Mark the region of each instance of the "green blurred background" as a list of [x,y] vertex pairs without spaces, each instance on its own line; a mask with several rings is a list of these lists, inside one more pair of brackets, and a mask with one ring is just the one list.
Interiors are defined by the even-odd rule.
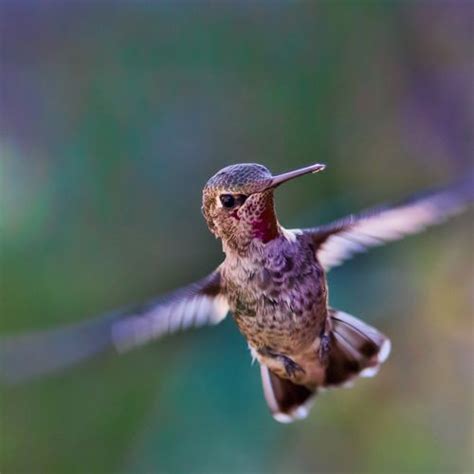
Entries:
[[[472,166],[474,111],[472,80],[473,3],[469,2],[294,2],[290,1],[176,2],[126,1],[96,2],[2,1],[0,8],[1,68],[0,164],[1,184],[1,332],[7,334],[81,320],[159,294],[208,273],[222,258],[220,246],[208,232],[200,212],[201,188],[209,176],[228,163],[259,161],[277,173],[320,160],[329,166],[324,174],[295,181],[276,193],[280,220],[287,227],[314,225],[381,202],[397,200],[425,188],[451,182]],[[393,354],[377,378],[360,380],[353,389],[328,392],[318,399],[308,420],[289,426],[277,424],[270,416],[262,396],[258,368],[250,366],[249,351],[230,318],[219,326],[174,336],[128,355],[98,358],[61,375],[1,390],[0,467],[2,473],[461,473],[473,472],[473,275],[472,212],[444,226],[356,259],[330,274],[331,304],[370,321],[392,337]]]

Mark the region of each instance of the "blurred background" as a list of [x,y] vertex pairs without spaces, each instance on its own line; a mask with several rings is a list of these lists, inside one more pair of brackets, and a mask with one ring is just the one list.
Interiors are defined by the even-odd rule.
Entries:
[[[11,334],[77,321],[160,294],[210,272],[223,257],[219,243],[209,234],[200,212],[202,186],[215,171],[234,162],[261,162],[277,173],[318,161],[328,164],[325,174],[292,182],[276,193],[280,220],[287,227],[315,225],[379,203],[399,200],[424,188],[450,183],[472,167],[474,112],[472,47],[474,11],[472,2],[293,2],[289,1],[177,2],[158,1],[70,2],[2,0],[0,8],[1,68],[0,140],[1,226],[1,334]],[[258,368],[251,365],[247,347],[230,318],[219,326],[179,334],[130,354],[98,358],[60,375],[1,390],[0,463],[1,473],[464,473],[473,471],[473,273],[471,212],[442,226],[353,260],[330,274],[331,304],[373,323],[393,338],[393,354],[377,378],[360,380],[353,389],[329,392],[318,398],[308,420],[287,427],[273,421],[262,398]]]

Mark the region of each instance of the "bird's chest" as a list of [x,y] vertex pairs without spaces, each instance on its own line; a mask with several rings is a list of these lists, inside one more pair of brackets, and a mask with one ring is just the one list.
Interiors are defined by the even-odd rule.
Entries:
[[290,353],[297,348],[311,343],[319,333],[326,316],[326,286],[323,272],[309,251],[301,253],[291,249],[261,256],[257,259],[236,260],[227,265],[223,273],[228,301],[235,320],[240,330],[254,348],[266,347],[285,353]]

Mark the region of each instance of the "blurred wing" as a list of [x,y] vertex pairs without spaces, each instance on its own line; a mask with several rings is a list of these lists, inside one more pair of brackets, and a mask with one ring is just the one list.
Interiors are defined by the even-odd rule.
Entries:
[[167,334],[194,327],[216,324],[224,319],[229,310],[226,298],[221,291],[220,280],[220,273],[216,271],[205,279],[175,292],[164,298],[160,298],[147,304],[137,311],[114,323],[112,327],[112,340],[118,351],[122,352],[143,344]]
[[312,237],[316,247],[317,257],[326,271],[341,264],[355,254],[365,252],[368,248],[382,245],[388,242],[398,240],[408,235],[417,233],[429,226],[441,223],[451,216],[461,212],[472,199],[472,186],[465,185],[457,188],[452,188],[418,197],[396,206],[374,209],[358,215],[352,215],[325,226],[306,230]]
[[204,279],[161,298],[151,301],[138,309],[107,314],[82,323],[65,326],[50,330],[29,333],[16,336],[4,337],[0,339],[0,378],[10,382],[16,382],[61,369],[106,350],[115,348],[119,353],[144,344],[165,335],[192,327],[218,323],[225,317],[228,311],[227,301],[221,291],[219,270]]

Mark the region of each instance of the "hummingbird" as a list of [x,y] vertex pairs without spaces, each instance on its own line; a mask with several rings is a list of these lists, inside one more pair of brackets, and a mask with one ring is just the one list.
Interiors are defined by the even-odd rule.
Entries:
[[142,345],[165,335],[192,327],[220,323],[230,312],[238,328],[247,341],[253,359],[259,363],[265,399],[274,419],[285,424],[306,417],[317,394],[324,389],[351,384],[358,377],[373,377],[390,354],[391,346],[389,338],[377,329],[350,314],[329,306],[326,273],[355,254],[420,231],[462,211],[472,198],[471,187],[455,186],[417,196],[397,205],[380,207],[346,217],[329,224],[305,229],[286,229],[278,222],[274,202],[274,192],[280,186],[298,177],[323,171],[325,164],[316,164],[275,176],[262,164],[245,163],[224,167],[207,181],[202,193],[202,212],[210,231],[221,241],[225,259],[215,270],[201,280],[139,306],[108,314],[83,322],[44,331],[3,337],[0,341],[0,377],[11,382],[17,382],[61,369],[111,348],[121,353]]

